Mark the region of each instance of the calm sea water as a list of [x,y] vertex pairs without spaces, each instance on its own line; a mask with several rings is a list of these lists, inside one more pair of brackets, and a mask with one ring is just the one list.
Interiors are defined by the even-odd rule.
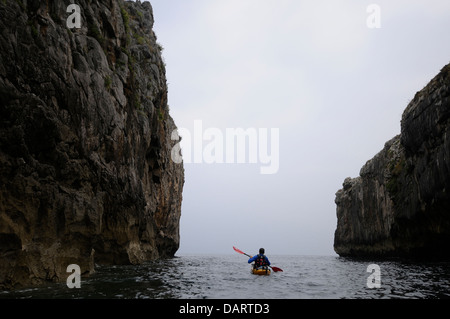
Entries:
[[[69,289],[65,283],[51,283],[38,288],[23,289],[12,292],[0,292],[0,298],[78,298],[139,299],[143,298],[160,299],[344,299],[354,299],[405,298],[409,299],[450,298],[450,263],[419,263],[400,261],[359,261],[331,256],[269,256],[273,266],[281,267],[285,272],[272,273],[269,277],[252,275],[246,257],[237,254],[228,256],[183,256],[172,259],[152,262],[137,266],[120,266],[98,267],[95,274],[88,278],[82,278],[81,289]],[[370,274],[367,269],[370,264],[379,264],[381,277],[381,287],[377,289],[368,289],[367,282]]]

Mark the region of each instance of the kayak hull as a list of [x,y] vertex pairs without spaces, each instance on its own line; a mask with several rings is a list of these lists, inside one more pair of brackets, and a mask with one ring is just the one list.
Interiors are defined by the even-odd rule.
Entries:
[[269,270],[268,268],[254,269],[252,268],[251,272],[253,273],[251,274],[262,276],[267,276],[271,274],[270,268]]

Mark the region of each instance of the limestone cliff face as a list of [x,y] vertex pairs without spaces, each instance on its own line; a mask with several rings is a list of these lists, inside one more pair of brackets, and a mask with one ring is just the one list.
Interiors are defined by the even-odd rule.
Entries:
[[177,128],[168,111],[165,68],[153,29],[153,15],[150,3],[128,2],[118,0],[76,1],[81,10],[81,28],[68,28],[66,21],[73,11],[66,13],[71,1],[16,0],[0,2],[0,289],[38,283],[46,280],[65,281],[68,275],[66,267],[77,263],[85,274],[94,272],[94,263],[107,264],[139,263],[146,260],[173,256],[179,246],[179,224],[184,176],[184,167],[171,161],[171,150],[176,142],[171,140],[171,132]]
[[450,259],[450,69],[450,63],[421,91],[417,93],[404,112],[401,125],[401,134],[385,144],[385,148],[363,167],[358,178],[345,180],[343,188],[337,192],[336,197],[338,225],[335,234],[334,250],[341,256],[351,256],[384,257],[388,256],[422,258]]

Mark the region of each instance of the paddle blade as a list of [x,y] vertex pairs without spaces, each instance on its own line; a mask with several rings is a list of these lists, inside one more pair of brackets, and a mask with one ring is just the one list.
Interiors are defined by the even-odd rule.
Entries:
[[245,255],[245,253],[233,246],[233,249],[237,252],[241,254]]
[[275,272],[283,272],[283,270],[277,267],[272,267],[272,270]]

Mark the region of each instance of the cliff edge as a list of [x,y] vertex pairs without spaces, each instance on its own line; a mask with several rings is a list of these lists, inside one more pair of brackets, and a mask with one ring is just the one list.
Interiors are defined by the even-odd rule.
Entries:
[[385,148],[372,159],[361,169],[359,177],[346,179],[341,190],[336,193],[337,217],[337,228],[335,234],[334,249],[340,256],[369,257],[395,257],[441,259],[450,259],[450,76],[450,63],[422,90],[417,93],[404,112],[401,123],[401,134],[386,143]]
[[[179,225],[184,177],[183,165],[171,161],[171,150],[176,142],[171,140],[171,133],[177,129],[168,109],[165,67],[153,28],[153,13],[150,3],[130,2],[119,0],[77,1],[79,12],[71,6],[72,1],[0,0],[0,290],[49,281],[66,281],[67,265],[78,264],[83,275],[94,272],[94,264],[136,264],[148,260],[173,256],[179,247]],[[80,29],[67,23],[68,19],[73,23],[80,22]]]

